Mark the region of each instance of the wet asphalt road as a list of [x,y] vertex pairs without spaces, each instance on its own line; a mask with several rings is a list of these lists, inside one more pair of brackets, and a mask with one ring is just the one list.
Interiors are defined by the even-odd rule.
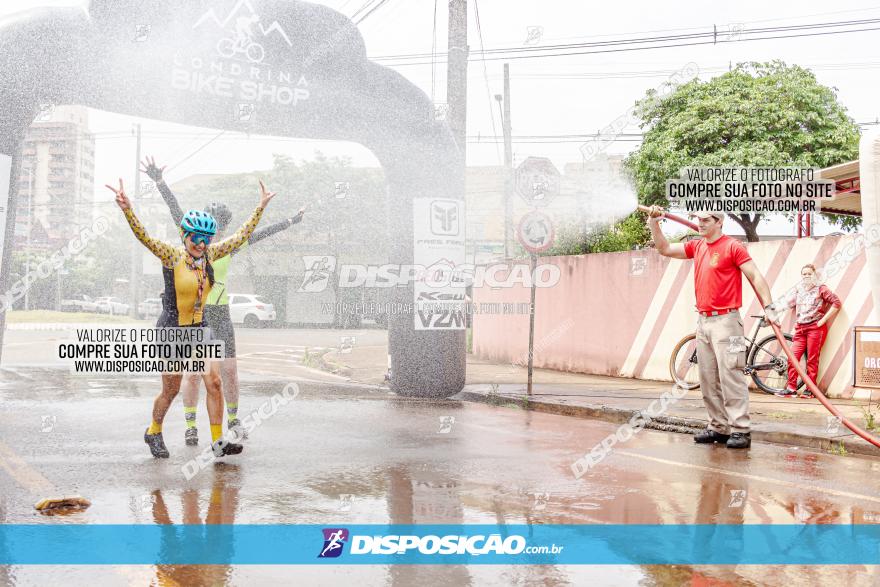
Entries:
[[[159,379],[82,378],[57,369],[2,369],[0,400],[4,414],[0,434],[0,514],[6,523],[299,523],[318,524],[389,523],[848,523],[880,518],[879,461],[760,444],[745,452],[694,446],[690,436],[644,431],[615,451],[585,478],[575,480],[569,465],[615,429],[613,424],[455,401],[405,400],[380,389],[300,382],[303,392],[253,432],[242,455],[212,466],[187,482],[180,468],[199,449],[183,445],[184,419],[179,401],[172,406],[164,430],[172,458],[153,461],[141,439]],[[0,569],[0,585],[280,584],[296,578],[304,584],[419,585],[456,584],[631,585],[734,584],[877,584],[876,567],[806,567],[396,566],[288,567],[276,566],[130,567],[17,567]],[[93,502],[88,511],[64,517],[47,517],[34,513],[33,504],[46,495],[79,493]],[[284,388],[290,379],[244,378],[240,413],[252,411]],[[198,416],[203,438],[207,438],[207,415],[202,404]]]

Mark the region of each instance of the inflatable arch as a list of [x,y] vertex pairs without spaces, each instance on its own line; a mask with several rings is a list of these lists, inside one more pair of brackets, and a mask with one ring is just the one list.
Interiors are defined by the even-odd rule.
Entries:
[[[405,220],[396,226],[389,262],[411,265],[424,247],[414,240],[437,213],[445,213],[444,228],[461,227],[461,258],[452,262],[463,262],[464,172],[460,151],[446,123],[435,120],[433,103],[418,88],[397,73],[367,60],[361,34],[345,16],[323,6],[292,0],[214,0],[197,2],[174,0],[91,0],[87,8],[47,8],[30,10],[0,20],[0,159],[11,160],[11,178],[18,177],[22,139],[43,104],[75,104],[122,114],[214,129],[243,130],[236,114],[244,102],[254,108],[247,130],[255,134],[350,141],[362,144],[376,156],[384,169],[392,208]],[[418,329],[413,312],[389,315],[389,343],[394,391],[407,395],[442,398],[461,391],[465,377],[465,332],[460,329]],[[12,181],[9,189],[3,266],[8,268],[18,187]],[[392,289],[391,303],[413,306],[413,284]]]

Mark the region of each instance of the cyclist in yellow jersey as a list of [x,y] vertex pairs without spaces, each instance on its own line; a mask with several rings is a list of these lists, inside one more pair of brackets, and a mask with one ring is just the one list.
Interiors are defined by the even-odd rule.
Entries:
[[[216,220],[202,211],[192,210],[183,216],[180,229],[184,247],[176,247],[150,237],[135,215],[120,178],[118,189],[110,185],[106,186],[116,194],[116,200],[137,239],[162,262],[165,285],[162,314],[156,327],[205,327],[203,309],[213,283],[212,261],[227,256],[246,242],[258,224],[264,209],[275,195],[267,190],[260,180],[260,203],[248,220],[234,235],[215,244],[210,243],[216,231]],[[210,370],[202,375],[207,391],[206,399],[211,427],[213,449],[216,457],[240,453],[243,449],[242,445],[221,441],[223,403],[220,378],[216,370]],[[162,423],[168,408],[180,390],[181,374],[164,374],[162,390],[154,402],[153,419],[144,437],[154,457],[167,458],[169,454],[162,438]]]
[[[240,248],[228,255],[212,262],[214,282],[204,307],[205,320],[214,337],[224,342],[225,357],[222,363],[212,362],[210,367],[219,369],[222,381],[222,390],[226,405],[228,429],[239,439],[246,439],[246,432],[237,416],[239,401],[239,389],[234,328],[230,316],[228,302],[227,274],[233,256],[248,246],[289,228],[303,220],[304,208],[294,216],[255,231]],[[198,445],[196,418],[200,377],[194,374],[184,374],[181,386],[186,424],[185,441],[187,445]],[[165,167],[158,167],[153,157],[147,157],[142,163],[142,171],[153,181],[169,208],[172,218],[177,225],[182,221],[183,213],[177,199],[164,180],[163,174]],[[218,223],[216,238],[221,238],[231,219],[231,211],[223,203],[213,202],[205,206],[205,211],[213,217]]]

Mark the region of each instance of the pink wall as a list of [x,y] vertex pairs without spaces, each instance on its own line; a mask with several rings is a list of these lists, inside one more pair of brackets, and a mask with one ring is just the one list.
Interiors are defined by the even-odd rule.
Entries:
[[[561,273],[560,282],[553,287],[536,289],[535,364],[543,367],[576,372],[617,375],[640,325],[646,309],[651,304],[656,286],[669,262],[666,258],[658,257],[659,262],[650,264],[641,276],[630,276],[631,259],[647,257],[644,251],[540,258],[540,262],[559,266]],[[529,315],[479,314],[474,317],[473,352],[481,357],[502,362],[527,359]],[[511,288],[474,288],[474,303],[509,302],[529,302],[529,288],[519,286]]]
[[[558,285],[536,290],[535,366],[566,371],[668,381],[668,358],[677,340],[695,330],[695,317],[692,262],[668,259],[651,250],[614,253],[542,258],[538,261],[555,265],[562,271]],[[852,389],[852,326],[871,323],[872,302],[862,251],[856,259],[826,283],[844,301],[844,308],[832,324],[820,364],[820,385],[832,396],[868,397],[870,391]],[[833,255],[853,244],[854,235],[838,237],[783,240],[746,244],[750,254],[769,282],[774,296],[779,296],[798,281],[801,267],[808,262],[820,267]],[[527,361],[528,315],[479,313],[474,315],[473,352],[479,357],[498,362],[522,362]],[[528,303],[530,289],[518,284],[509,288],[474,287],[474,300],[478,307],[487,303]],[[744,279],[742,311],[747,335],[751,335],[754,321],[747,316],[761,311],[749,284]],[[793,318],[790,314],[784,325],[791,332]],[[768,329],[760,331],[760,338],[773,333]],[[634,263],[643,265],[642,271],[633,271]]]

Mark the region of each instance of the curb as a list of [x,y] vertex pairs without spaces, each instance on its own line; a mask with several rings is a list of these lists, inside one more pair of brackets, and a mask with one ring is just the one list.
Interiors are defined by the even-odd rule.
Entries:
[[337,375],[350,378],[352,373],[351,368],[339,363],[338,363],[326,358],[331,353],[336,352],[337,349],[328,349],[325,353],[317,355],[318,369]]
[[[627,422],[640,411],[601,405],[574,405],[530,399],[523,395],[512,395],[490,394],[464,390],[452,398],[502,407],[512,407],[553,414],[588,419],[593,419],[620,424]],[[756,441],[789,446],[799,446],[829,452],[838,452],[842,446],[846,454],[853,454],[880,457],[880,449],[851,434],[832,436],[813,436],[797,432],[788,431],[764,430],[760,425],[752,429],[752,440]],[[707,420],[670,416],[661,416],[652,419],[646,424],[645,429],[677,433],[692,434],[705,428],[707,424]]]

